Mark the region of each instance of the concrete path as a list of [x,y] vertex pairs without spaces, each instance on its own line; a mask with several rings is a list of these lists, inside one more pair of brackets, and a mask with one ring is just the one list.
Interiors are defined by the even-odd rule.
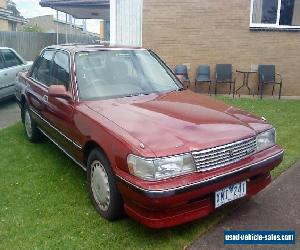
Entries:
[[2,129],[14,124],[20,120],[20,110],[14,99],[10,99],[10,100],[0,102],[0,129]]
[[[207,249],[211,250],[216,249],[300,249],[300,161],[297,164],[288,170],[270,184],[267,188],[247,202],[243,203],[233,211],[231,215],[217,226],[203,235],[198,239],[188,248],[189,250],[202,249]],[[289,246],[287,245],[281,245],[277,246],[273,245],[224,245],[224,230],[296,230],[296,245]]]

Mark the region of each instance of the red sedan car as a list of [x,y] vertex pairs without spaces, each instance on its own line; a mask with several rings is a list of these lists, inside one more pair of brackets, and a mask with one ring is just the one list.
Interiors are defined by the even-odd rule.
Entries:
[[157,55],[151,51],[141,48],[123,48],[106,46],[62,45],[44,49],[29,72],[20,74],[16,92],[27,137],[32,142],[37,142],[42,134],[46,136],[87,172],[88,187],[92,202],[100,215],[109,220],[114,220],[120,217],[125,209],[127,214],[146,226],[154,228],[165,228],[188,222],[206,216],[217,208],[236,199],[252,196],[267,186],[271,180],[270,171],[282,161],[284,151],[275,143],[275,129],[263,119],[213,99],[183,89],[181,82]]

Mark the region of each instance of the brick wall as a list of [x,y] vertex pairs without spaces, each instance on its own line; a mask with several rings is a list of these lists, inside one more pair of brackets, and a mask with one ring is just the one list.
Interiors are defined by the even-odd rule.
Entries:
[[[277,68],[277,72],[282,74],[284,80],[283,95],[300,95],[300,32],[253,31],[249,31],[250,9],[250,0],[188,0],[184,1],[180,0],[144,0],[143,27],[143,46],[154,49],[168,64],[172,66],[177,64],[186,63],[191,64],[190,75],[193,80],[196,68],[198,64],[211,64],[214,74],[215,63],[229,63],[233,64],[234,69],[250,69],[251,64],[275,64]],[[256,90],[256,79],[250,79],[252,87]],[[241,80],[241,76],[237,76],[238,84],[239,86]],[[207,91],[206,87],[202,90]]]
[[10,29],[9,24],[7,20],[0,19],[0,31],[9,31]]
[[6,9],[7,7],[7,5],[6,0],[0,0],[0,8]]
[[[9,30],[9,26],[8,21],[0,18],[0,31],[7,31]],[[5,9],[6,9],[7,5],[6,7],[7,3],[6,5],[6,0],[0,0],[0,8]]]

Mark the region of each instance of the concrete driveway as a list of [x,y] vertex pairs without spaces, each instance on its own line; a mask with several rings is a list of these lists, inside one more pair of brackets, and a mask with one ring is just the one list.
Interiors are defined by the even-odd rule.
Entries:
[[[292,167],[270,184],[267,188],[247,202],[241,204],[241,206],[232,211],[231,215],[217,226],[203,235],[198,239],[188,248],[189,250],[204,249],[212,250],[213,249],[300,249],[300,197],[299,193],[300,187],[300,161]],[[224,230],[296,230],[296,245],[228,245],[224,246]]]
[[13,98],[8,100],[0,102],[0,129],[2,129],[14,124],[15,123],[19,121],[20,121],[20,110],[14,99]]

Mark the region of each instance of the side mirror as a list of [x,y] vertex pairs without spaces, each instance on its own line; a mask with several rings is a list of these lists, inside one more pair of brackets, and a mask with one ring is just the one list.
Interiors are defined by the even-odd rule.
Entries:
[[68,92],[67,91],[65,86],[63,85],[51,85],[48,90],[48,93],[49,97],[55,97],[62,98],[67,100],[71,100],[72,98],[71,94]]

